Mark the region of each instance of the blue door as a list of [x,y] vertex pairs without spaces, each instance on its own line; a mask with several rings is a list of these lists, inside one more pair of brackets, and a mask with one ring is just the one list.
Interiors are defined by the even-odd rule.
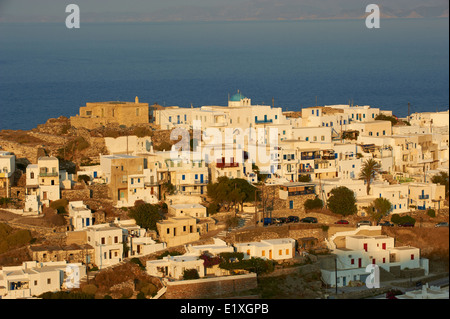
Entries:
[[289,208],[292,209],[293,209],[293,201],[291,201],[293,200],[289,201]]
[[90,220],[88,217],[86,220],[86,226],[90,226]]
[[204,181],[203,174],[201,174],[200,177],[200,183],[203,183]]
[[345,275],[343,278],[343,286],[347,286],[346,279]]
[[95,170],[93,175],[95,179],[96,177],[97,179],[97,172]]

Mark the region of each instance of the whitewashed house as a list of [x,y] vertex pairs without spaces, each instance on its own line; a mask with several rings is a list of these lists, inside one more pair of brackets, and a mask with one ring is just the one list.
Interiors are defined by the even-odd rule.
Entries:
[[69,212],[70,224],[73,228],[73,230],[81,230],[85,229],[93,224],[92,211],[81,201],[70,201],[68,207],[69,205]]
[[293,258],[295,255],[295,240],[290,238],[282,238],[280,239],[262,240],[258,242],[238,243],[234,244],[236,252],[240,252],[244,253],[244,259],[249,259],[254,257],[272,260],[281,260]]

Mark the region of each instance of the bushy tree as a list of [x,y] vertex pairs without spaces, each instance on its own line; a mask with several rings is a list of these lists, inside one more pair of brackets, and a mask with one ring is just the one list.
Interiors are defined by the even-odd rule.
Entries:
[[367,212],[372,219],[377,222],[378,222],[384,217],[388,215],[392,209],[392,205],[390,201],[384,198],[376,198],[370,205],[367,209]]
[[207,189],[207,195],[211,198],[213,202],[220,206],[224,206],[228,210],[233,207],[238,208],[240,204],[242,209],[244,202],[250,202],[255,200],[255,187],[248,182],[247,180],[238,178],[234,179],[229,179],[226,175],[218,178],[217,182],[208,184]]
[[328,207],[333,213],[338,214],[343,216],[352,215],[357,212],[356,199],[355,195],[353,191],[344,186],[340,186],[331,190],[331,195],[328,201]]
[[448,197],[449,191],[449,175],[447,172],[443,172],[443,171],[438,174],[433,176],[431,180],[433,183],[446,186],[445,187],[445,191],[446,197]]
[[128,214],[128,216],[136,220],[136,224],[148,230],[157,230],[156,223],[163,218],[161,216],[159,213],[159,205],[154,205],[146,203],[133,207]]
[[304,207],[306,210],[319,209],[323,207],[323,201],[317,197],[314,199],[309,199],[305,201],[304,206]]
[[183,278],[184,280],[188,280],[199,279],[200,277],[198,273],[197,269],[185,269],[183,273]]

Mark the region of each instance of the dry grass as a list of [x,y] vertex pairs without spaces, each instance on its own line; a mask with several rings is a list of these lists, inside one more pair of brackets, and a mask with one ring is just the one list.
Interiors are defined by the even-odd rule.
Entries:
[[448,227],[438,228],[423,227],[423,228],[418,227],[410,228],[384,227],[383,231],[386,235],[394,237],[396,246],[413,246],[421,249],[421,256],[430,259],[430,271],[449,271],[449,231]]
[[36,137],[30,135],[29,136],[27,131],[17,130],[2,130],[4,131],[0,131],[0,138],[13,142],[16,142],[20,144],[45,144],[46,142]]

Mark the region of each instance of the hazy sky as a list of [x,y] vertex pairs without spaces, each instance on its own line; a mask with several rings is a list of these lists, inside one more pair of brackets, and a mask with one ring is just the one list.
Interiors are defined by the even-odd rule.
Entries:
[[0,0],[0,21],[9,22],[64,21],[66,16],[65,7],[71,3],[79,5],[82,16],[82,21],[141,21],[240,20],[283,19],[316,18],[357,18],[365,15],[364,8],[371,3],[377,3],[382,9],[382,14],[393,17],[448,17],[449,0],[370,0],[366,1],[362,0],[125,0]]

